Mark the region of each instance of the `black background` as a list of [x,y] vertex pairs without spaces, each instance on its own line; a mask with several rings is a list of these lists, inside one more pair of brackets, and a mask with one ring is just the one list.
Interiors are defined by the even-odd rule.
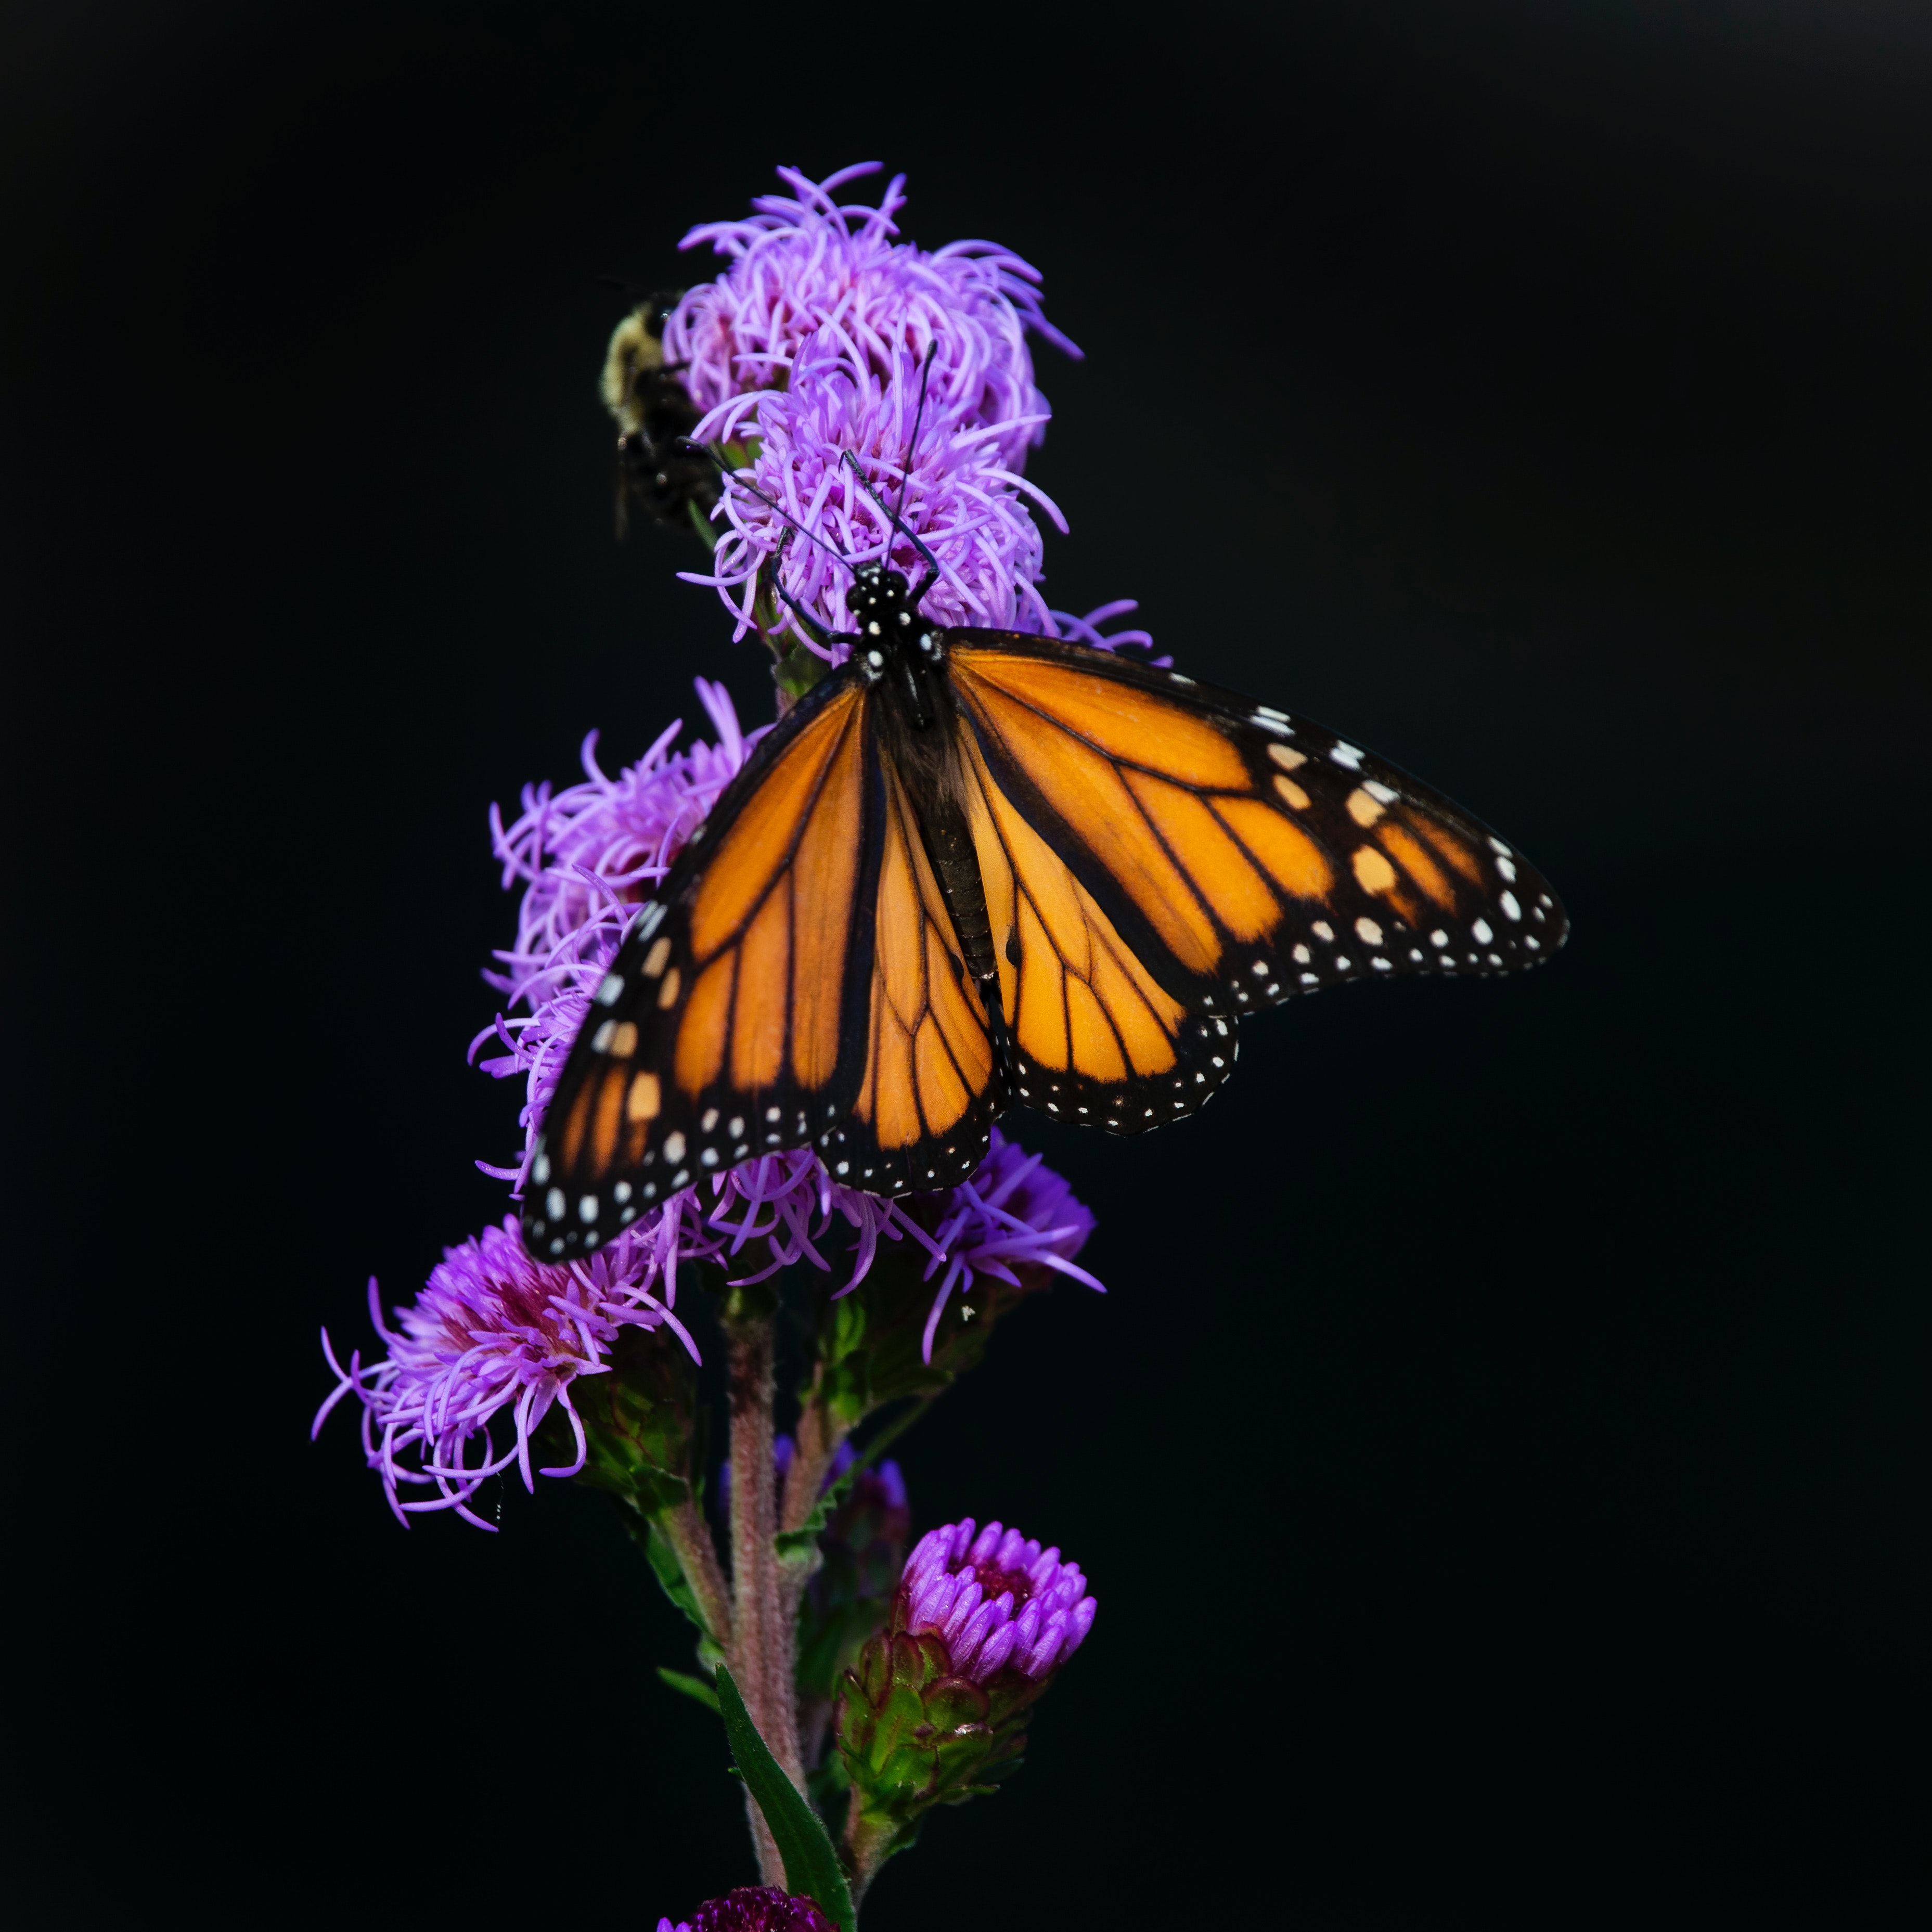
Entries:
[[646,1925],[749,1869],[712,1721],[650,1673],[686,1641],[595,1497],[563,1484],[511,1495],[502,1534],[399,1530],[343,1421],[308,1442],[320,1324],[363,1334],[362,1281],[406,1297],[439,1251],[500,1210],[516,1102],[463,1048],[494,1010],[476,969],[512,917],[488,856],[484,811],[528,779],[574,776],[584,733],[634,757],[721,674],[749,718],[769,698],[749,647],[646,532],[619,548],[610,532],[608,426],[594,394],[618,303],[600,274],[650,286],[710,272],[674,245],[693,221],[730,216],[794,160],[816,174],[860,158],[908,170],[913,239],[998,238],[1046,272],[1048,312],[1088,352],[1038,351],[1057,413],[1033,472],[1069,512],[1047,587],[1062,608],[1141,598],[1183,668],[1293,706],[1432,778],[1522,843],[1563,889],[1576,922],[1566,955],[1525,980],[1349,992],[1256,1020],[1239,1078],[1200,1120],[1116,1143],[1016,1121],[1100,1216],[1088,1259],[1112,1289],[1028,1310],[904,1458],[922,1526],[962,1513],[1013,1520],[1067,1546],[1094,1580],[1097,1634],[1042,1713],[1022,1776],[998,1798],[944,1816],[880,1883],[868,1924],[902,1925],[1922,1924],[1931,1612],[1922,1164],[1913,1042],[1928,957],[1922,828],[1932,44],[1922,14],[1838,6],[13,9],[0,112],[6,152],[9,1172],[8,1661],[14,1922]]

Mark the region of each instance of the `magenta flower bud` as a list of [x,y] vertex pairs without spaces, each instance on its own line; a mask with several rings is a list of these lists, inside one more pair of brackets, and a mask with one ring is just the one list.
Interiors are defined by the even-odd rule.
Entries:
[[668,1918],[660,1918],[656,1932],[834,1932],[830,1922],[812,1898],[803,1895],[789,1895],[771,1886],[741,1887],[700,1906],[688,1920],[674,1925]]
[[914,1636],[935,1635],[946,1647],[952,1672],[982,1684],[1009,1664],[1034,1679],[1044,1678],[1074,1653],[1091,1627],[1096,1606],[1078,1565],[1063,1562],[1058,1547],[1047,1549],[994,1521],[975,1534],[976,1524],[970,1519],[928,1533],[914,1549],[902,1581],[893,1626]]
[[847,1673],[836,1714],[836,1737],[854,1795],[846,1830],[848,1852],[862,1885],[890,1853],[910,1843],[926,1809],[985,1792],[1016,1768],[1026,1742],[1021,1727],[1027,1711],[1091,1630],[1096,1606],[1078,1565],[995,1521],[980,1528],[970,1519],[929,1532],[906,1562],[889,1627],[866,1646],[856,1669]]

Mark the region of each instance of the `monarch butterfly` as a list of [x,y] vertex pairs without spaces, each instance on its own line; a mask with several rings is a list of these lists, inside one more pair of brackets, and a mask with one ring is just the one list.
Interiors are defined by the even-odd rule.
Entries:
[[919,614],[938,566],[894,515],[928,567],[916,586],[882,561],[853,566],[851,653],[766,736],[633,922],[569,1052],[533,1156],[523,1225],[531,1252],[559,1258],[587,1252],[693,1179],[760,1154],[810,1146],[839,1183],[880,1196],[955,1185],[979,1165],[994,1120],[1014,1101],[1125,1135],[1196,1112],[1232,1071],[1242,1013],[1340,982],[1423,972],[1492,972],[1539,964],[1564,943],[1568,920],[1550,887],[1515,850],[1443,796],[1318,725],[1172,672],[1040,634],[934,626]]

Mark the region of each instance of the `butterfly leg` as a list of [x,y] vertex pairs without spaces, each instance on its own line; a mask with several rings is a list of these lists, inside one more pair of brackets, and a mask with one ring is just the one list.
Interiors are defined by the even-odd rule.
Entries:
[[771,579],[772,589],[793,613],[794,620],[813,642],[823,649],[828,649],[836,642],[855,646],[860,640],[856,636],[833,633],[812,616],[799,600],[789,592],[774,574]]

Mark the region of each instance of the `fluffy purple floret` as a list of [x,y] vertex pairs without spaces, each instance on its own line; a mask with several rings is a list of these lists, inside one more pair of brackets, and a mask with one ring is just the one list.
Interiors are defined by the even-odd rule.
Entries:
[[[1050,610],[1040,590],[1042,545],[1033,507],[1066,529],[1058,508],[1019,473],[1051,414],[1034,380],[1024,336],[1029,328],[1078,353],[1044,321],[1032,268],[991,244],[965,242],[928,254],[895,240],[904,177],[895,178],[878,208],[840,206],[833,191],[875,164],[813,183],[794,170],[779,171],[795,194],[760,200],[753,218],[694,229],[684,245],[710,242],[730,263],[716,282],[688,292],[665,327],[664,347],[702,412],[699,439],[748,446],[754,454],[741,485],[726,487],[716,514],[722,526],[710,574],[686,572],[689,580],[717,587],[743,634],[771,567],[788,595],[835,632],[849,629],[850,564],[884,557],[911,577],[921,568],[914,544],[892,532],[888,511],[900,516],[938,560],[941,575],[922,607],[933,619],[1106,641],[1088,620]],[[778,628],[796,629],[787,609]]]
[[896,512],[938,559],[942,574],[921,608],[938,622],[1043,629],[1048,612],[1036,584],[1042,572],[1042,539],[1028,504],[1030,497],[1064,531],[1059,510],[1001,456],[1001,428],[956,413],[944,394],[928,391],[923,415],[918,410],[922,354],[896,351],[882,372],[857,359],[841,331],[824,330],[801,344],[788,388],[736,397],[708,414],[696,434],[710,440],[758,440],[748,476],[753,488],[726,486],[718,511],[723,527],[710,574],[685,573],[690,580],[717,585],[743,630],[768,562],[790,595],[834,631],[853,628],[845,597],[854,580],[850,564],[883,557],[912,575],[922,565],[910,541],[891,530],[889,516]]
[[[534,1489],[530,1439],[554,1405],[562,1409],[575,1438],[575,1460],[537,1472],[553,1477],[572,1477],[584,1466],[586,1440],[569,1394],[578,1376],[605,1372],[610,1348],[622,1328],[670,1328],[696,1359],[696,1348],[675,1316],[642,1285],[652,1264],[638,1244],[618,1242],[587,1262],[559,1268],[536,1262],[525,1252],[514,1219],[446,1252],[413,1304],[395,1310],[396,1328],[385,1324],[376,1280],[368,1282],[370,1312],[386,1354],[365,1365],[358,1350],[343,1369],[325,1328],[322,1347],[338,1382],[314,1418],[312,1436],[338,1403],[352,1394],[362,1406],[362,1444],[400,1522],[419,1512],[451,1509],[478,1528],[493,1528],[469,1507],[481,1484],[515,1464],[527,1489]],[[401,1489],[429,1488],[435,1493],[404,1502]],[[500,1420],[511,1438],[500,1449],[493,1437]]]
[[940,1316],[955,1289],[969,1292],[977,1276],[985,1275],[1014,1286],[1033,1287],[1042,1270],[1061,1274],[1104,1294],[1102,1283],[1073,1263],[1096,1226],[1093,1214],[1073,1195],[1070,1182],[994,1129],[986,1158],[971,1178],[952,1191],[932,1231],[932,1244],[938,1251],[925,1270],[926,1278],[940,1281],[922,1336],[922,1355],[929,1363]]
[[899,356],[924,356],[928,344],[939,342],[933,381],[947,409],[963,420],[996,427],[1002,459],[1016,467],[1040,438],[1048,412],[1036,384],[1025,335],[1029,328],[1076,358],[1081,352],[1046,321],[1040,305],[1038,271],[994,243],[964,240],[928,253],[898,241],[895,217],[905,206],[903,175],[894,177],[877,206],[839,204],[836,190],[880,170],[877,162],[848,166],[817,184],[794,168],[777,170],[793,194],[756,198],[752,217],[695,226],[680,244],[687,250],[707,244],[730,265],[716,280],[688,290],[667,321],[663,338],[667,362],[684,364],[684,384],[700,411],[711,410],[743,392],[786,388],[802,342],[830,328],[849,345],[855,362],[885,375]]
[[1092,1625],[1097,1607],[1078,1565],[1063,1560],[1058,1548],[1047,1548],[994,1521],[980,1531],[970,1518],[931,1532],[916,1545],[904,1567],[895,1606],[894,1627],[916,1634],[935,1634],[946,1645],[954,1673],[982,1684],[1006,1667],[1038,1680],[1060,1666],[1080,1646]]

